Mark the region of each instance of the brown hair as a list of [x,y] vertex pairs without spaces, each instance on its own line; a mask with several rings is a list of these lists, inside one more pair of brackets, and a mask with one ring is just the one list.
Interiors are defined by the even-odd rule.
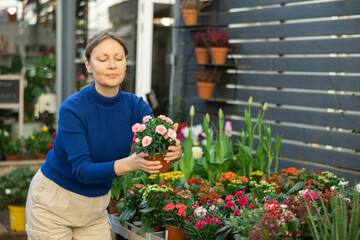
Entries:
[[128,52],[128,50],[126,46],[123,42],[119,36],[118,36],[113,32],[107,30],[103,30],[94,35],[92,38],[90,38],[85,49],[85,56],[88,62],[90,62],[90,58],[92,50],[101,42],[106,39],[110,38],[118,42],[123,48],[125,52],[125,56],[127,56]]

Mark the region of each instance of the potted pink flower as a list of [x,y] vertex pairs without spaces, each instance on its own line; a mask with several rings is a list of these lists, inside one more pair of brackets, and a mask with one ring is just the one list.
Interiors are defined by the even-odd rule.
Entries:
[[160,116],[153,118],[150,116],[145,116],[142,123],[137,123],[132,126],[132,131],[134,132],[135,142],[132,146],[135,150],[136,153],[144,152],[149,154],[149,160],[159,160],[163,163],[163,168],[159,172],[163,172],[171,167],[171,162],[164,161],[163,159],[166,154],[168,147],[176,145],[176,139],[177,135],[174,130],[174,124],[172,120],[168,117],[164,115],[160,115]]

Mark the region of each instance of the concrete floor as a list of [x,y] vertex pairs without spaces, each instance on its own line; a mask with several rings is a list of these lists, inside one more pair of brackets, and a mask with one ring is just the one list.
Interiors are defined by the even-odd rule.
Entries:
[[27,235],[26,232],[20,232],[12,231],[10,228],[10,223],[9,212],[6,208],[6,210],[0,210],[0,240],[25,240],[27,239]]

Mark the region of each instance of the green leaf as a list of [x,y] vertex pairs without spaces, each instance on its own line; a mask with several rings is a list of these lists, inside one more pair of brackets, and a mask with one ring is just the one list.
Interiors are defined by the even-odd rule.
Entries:
[[155,207],[150,207],[142,209],[139,211],[143,213],[148,213],[152,211],[157,210]]
[[296,229],[299,223],[298,219],[293,219],[295,220],[290,221],[288,225],[289,230],[292,232],[294,232]]
[[286,194],[286,195],[290,195],[290,194],[294,193],[294,192],[304,188],[306,185],[302,182],[297,182]]

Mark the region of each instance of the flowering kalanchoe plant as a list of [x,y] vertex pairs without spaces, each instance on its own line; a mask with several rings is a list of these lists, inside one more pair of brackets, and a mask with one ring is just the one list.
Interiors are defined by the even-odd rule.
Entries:
[[131,146],[136,148],[136,153],[144,152],[149,154],[149,157],[155,159],[156,153],[160,153],[163,155],[165,155],[169,146],[175,145],[176,141],[177,133],[173,130],[174,124],[172,120],[164,115],[160,115],[154,118],[148,115],[143,118],[143,124],[137,123],[132,126],[132,130],[135,136],[135,143]]

